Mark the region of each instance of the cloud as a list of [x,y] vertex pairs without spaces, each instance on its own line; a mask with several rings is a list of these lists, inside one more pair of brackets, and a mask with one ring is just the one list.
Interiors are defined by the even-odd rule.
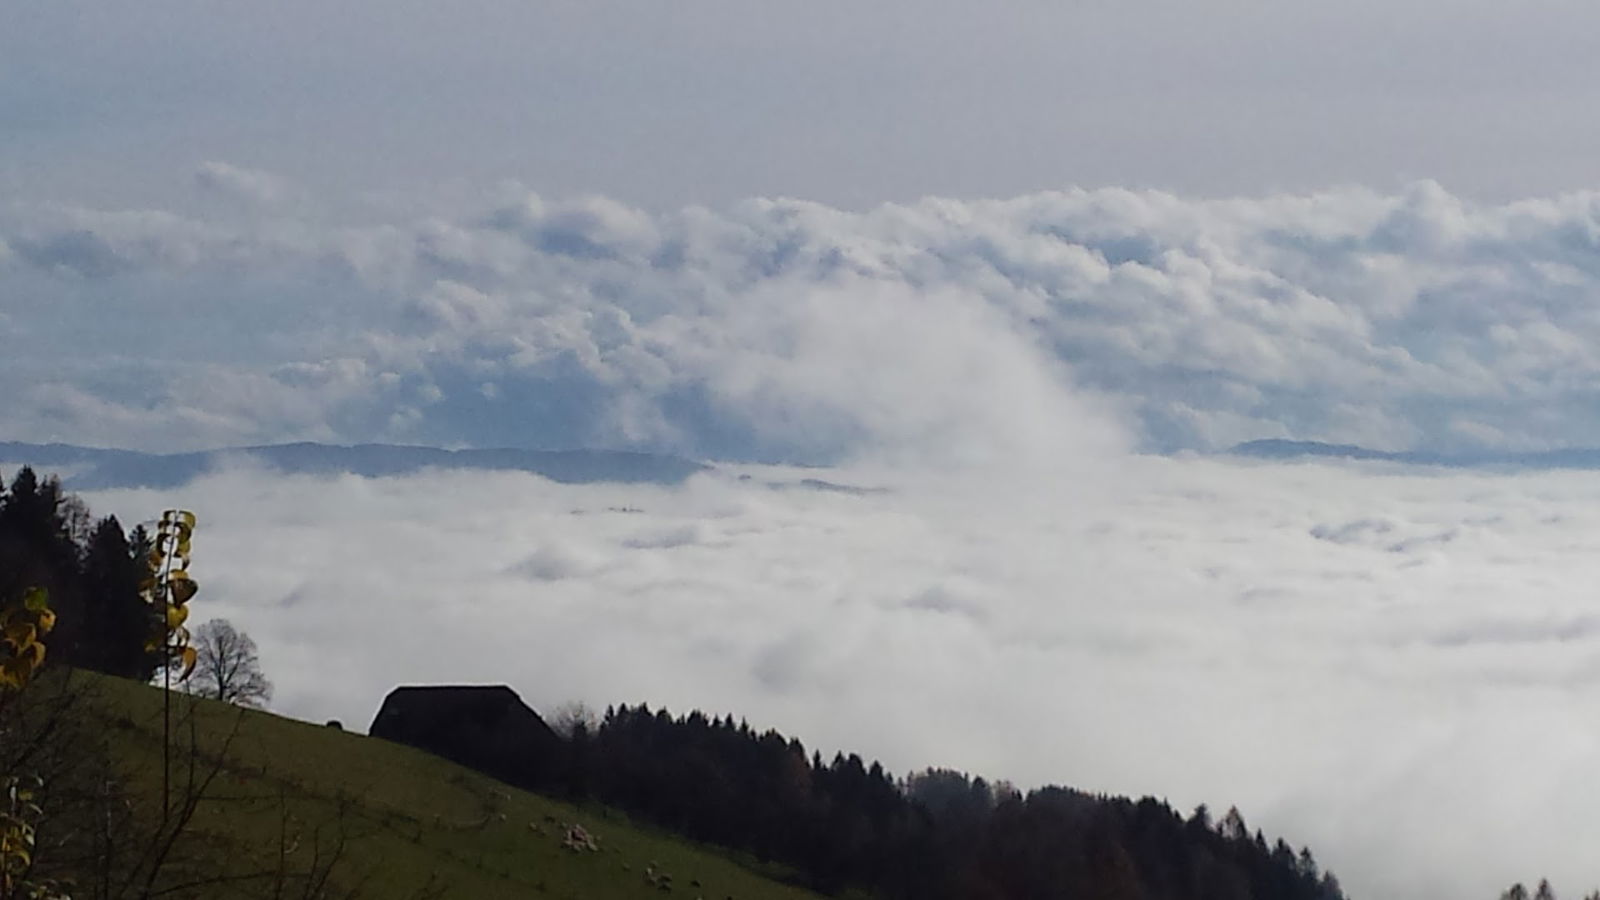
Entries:
[[[396,682],[507,681],[543,710],[577,698],[597,708],[622,700],[738,714],[800,736],[823,751],[857,749],[899,771],[944,764],[1032,785],[1058,781],[1090,790],[1164,796],[1180,807],[1240,805],[1251,824],[1308,844],[1357,897],[1488,897],[1513,881],[1547,876],[1574,893],[1594,886],[1589,850],[1600,837],[1593,764],[1600,685],[1600,629],[1590,587],[1600,579],[1600,497],[1587,474],[1498,475],[1369,465],[1273,464],[1129,456],[1096,470],[924,472],[882,467],[827,471],[737,467],[697,477],[682,487],[556,484],[520,474],[436,473],[390,479],[316,478],[226,469],[175,492],[111,491],[87,495],[93,508],[135,522],[173,503],[198,510],[196,616],[228,616],[258,640],[282,711],[311,720],[367,721]],[[891,489],[864,494],[784,489],[817,476]]]
[[189,270],[203,261],[217,263],[228,258],[227,235],[203,223],[158,210],[112,211],[60,208],[41,214],[8,240],[15,254],[27,265],[47,273],[90,279],[107,279],[117,275],[135,275],[146,270]]
[[507,569],[509,573],[522,576],[537,581],[552,581],[580,577],[594,573],[599,565],[592,557],[580,550],[576,550],[561,542],[553,541],[542,545],[526,558]]
[[201,187],[233,200],[261,207],[272,207],[287,200],[292,190],[290,183],[285,179],[267,172],[245,168],[218,161],[207,161],[196,168],[194,175],[195,181]]
[[[178,446],[311,436],[476,445],[592,445],[668,450],[714,458],[821,463],[868,457],[967,462],[1117,453],[1118,448],[1209,449],[1267,435],[1439,450],[1524,449],[1600,444],[1600,426],[1587,414],[1600,390],[1600,322],[1590,307],[1600,284],[1600,194],[1577,194],[1498,205],[1473,204],[1427,181],[1393,196],[1359,189],[1202,202],[1154,192],[1076,190],[989,201],[930,200],[852,212],[794,200],[752,200],[723,208],[647,213],[604,198],[551,201],[512,187],[492,202],[417,219],[333,224],[311,216],[217,221],[157,211],[16,207],[0,218],[0,236],[14,256],[0,272],[8,321],[31,340],[0,378],[11,397],[0,422],[16,438],[42,434],[95,443],[150,443],[133,419],[218,422],[161,431]],[[55,381],[122,414],[65,420],[31,389],[38,364],[72,357]],[[206,364],[217,377],[203,395],[183,390],[178,359]],[[337,372],[338,388],[296,373]]]

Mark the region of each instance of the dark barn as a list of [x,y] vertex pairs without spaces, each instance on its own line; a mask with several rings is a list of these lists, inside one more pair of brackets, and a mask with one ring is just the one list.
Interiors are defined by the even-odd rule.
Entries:
[[394,689],[385,700],[369,730],[371,735],[422,749],[517,786],[535,788],[551,785],[559,776],[565,742],[507,685],[462,686],[404,686]]

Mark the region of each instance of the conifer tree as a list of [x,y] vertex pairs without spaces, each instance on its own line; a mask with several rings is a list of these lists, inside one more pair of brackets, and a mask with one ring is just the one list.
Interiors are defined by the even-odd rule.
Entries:
[[144,576],[143,552],[128,540],[115,517],[106,517],[95,526],[84,554],[83,581],[85,620],[79,663],[86,668],[147,682],[156,671],[156,658],[145,648],[153,627],[151,611],[140,592],[140,582]]
[[82,632],[82,609],[78,581],[79,550],[71,538],[62,509],[63,499],[59,481],[55,477],[39,478],[31,467],[24,467],[17,472],[0,506],[0,603],[17,601],[25,588],[36,586],[47,591],[62,621],[52,638],[52,651],[56,658],[69,661],[75,659]]

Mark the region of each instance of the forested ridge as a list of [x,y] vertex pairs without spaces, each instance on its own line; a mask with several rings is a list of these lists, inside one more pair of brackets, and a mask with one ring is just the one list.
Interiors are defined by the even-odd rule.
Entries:
[[854,754],[837,754],[830,760],[775,731],[757,731],[730,716],[681,715],[626,705],[609,709],[592,730],[581,722],[571,730],[567,771],[534,776],[546,787],[612,805],[698,840],[726,846],[787,866],[807,885],[830,893],[857,886],[889,898],[1094,898],[1336,900],[1343,897],[1335,875],[1321,871],[1310,852],[1250,830],[1236,809],[1215,820],[1204,806],[1185,817],[1160,800],[1100,796],[1055,786],[1024,792],[952,770],[930,769],[901,779]]

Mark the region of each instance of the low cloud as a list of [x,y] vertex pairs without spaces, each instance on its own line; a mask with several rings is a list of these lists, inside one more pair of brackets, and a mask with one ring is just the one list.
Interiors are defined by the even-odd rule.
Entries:
[[537,581],[555,581],[593,575],[600,567],[593,555],[558,541],[551,541],[541,545],[530,555],[507,569],[508,573]]
[[[507,681],[543,710],[577,698],[597,708],[620,700],[742,714],[823,749],[857,749],[901,771],[937,763],[1015,780],[1166,797],[1178,806],[1239,804],[1252,824],[1309,844],[1358,897],[1489,897],[1512,881],[1547,876],[1574,892],[1600,882],[1587,862],[1600,833],[1592,758],[1600,739],[1600,632],[1590,586],[1600,579],[1600,493],[1582,472],[1514,476],[1365,465],[1254,464],[1132,456],[1094,469],[933,474],[875,468],[834,471],[734,468],[697,476],[682,487],[555,484],[524,474],[440,473],[386,479],[285,477],[242,469],[218,472],[177,492],[109,491],[87,496],[93,507],[134,522],[172,503],[198,510],[196,615],[230,617],[258,640],[284,713],[364,723],[397,682]],[[816,477],[890,488],[866,494],[783,489]]]

